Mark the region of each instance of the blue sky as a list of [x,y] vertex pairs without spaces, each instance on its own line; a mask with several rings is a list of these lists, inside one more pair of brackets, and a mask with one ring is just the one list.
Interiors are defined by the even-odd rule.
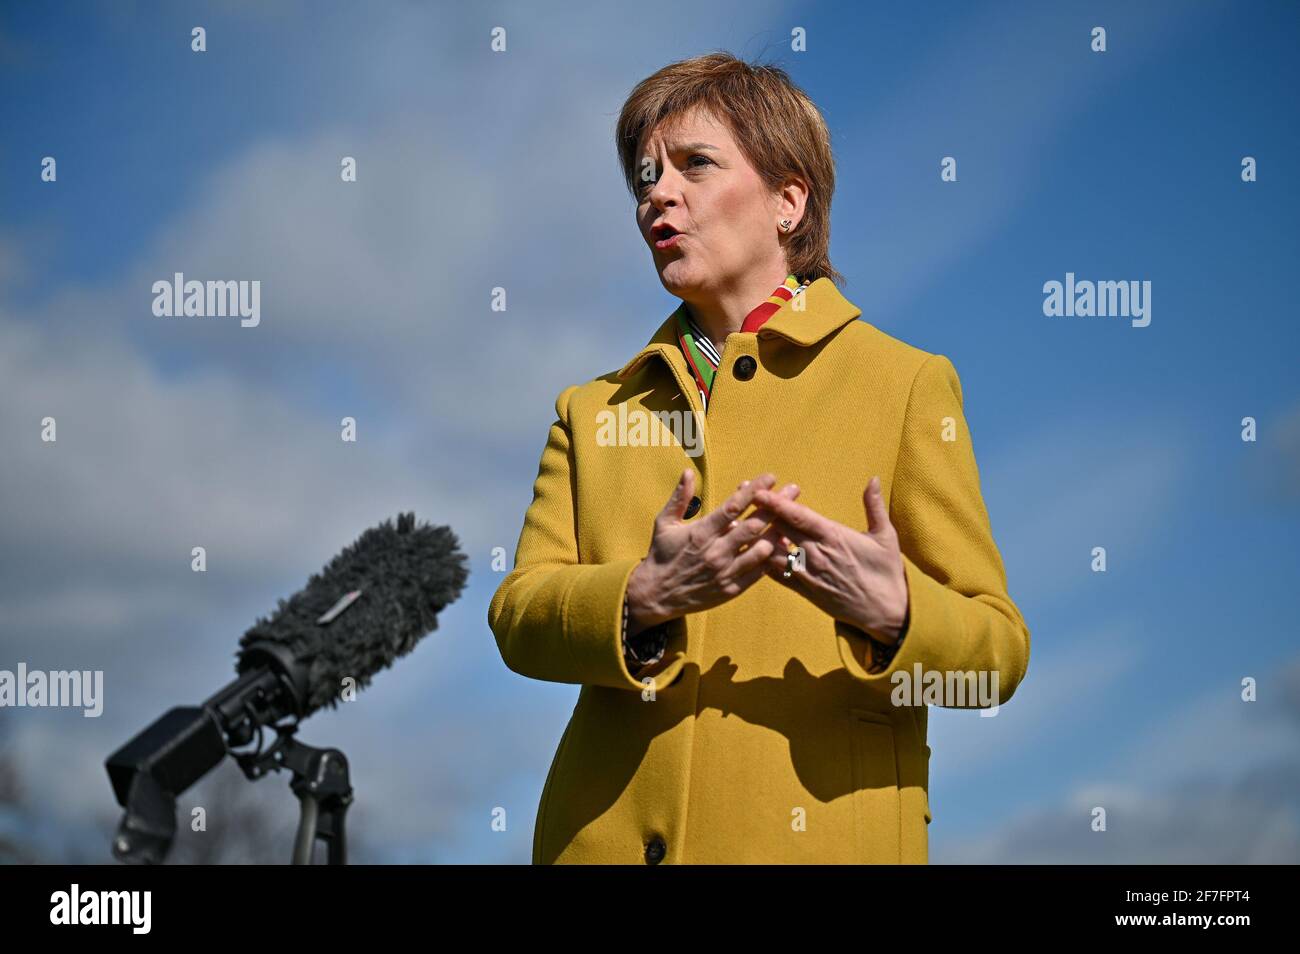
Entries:
[[[1297,6],[1290,3],[663,3],[623,10],[600,4],[314,4],[7,4],[0,12],[0,470],[0,668],[104,668],[108,708],[98,721],[50,709],[0,714],[0,738],[27,791],[18,822],[50,857],[65,856],[89,817],[115,819],[102,758],[168,706],[198,702],[226,679],[239,634],[367,527],[404,509],[456,529],[473,564],[469,588],[431,636],[349,708],[312,718],[303,737],[348,752],[374,858],[407,861],[527,862],[537,797],[578,688],[528,681],[505,670],[486,624],[493,546],[513,550],[558,392],[624,364],[676,303],[659,285],[618,173],[611,130],[634,83],[669,61],[718,49],[783,65],[825,112],[838,164],[830,252],[865,320],[957,366],[993,529],[1034,642],[1028,678],[997,719],[932,709],[932,861],[1300,861],[1300,656],[1291,604],[1300,558],[1300,412],[1293,284],[1299,255]],[[150,283],[176,272],[261,279],[263,324],[164,322],[150,315]],[[1043,282],[1083,279],[1151,281],[1152,323],[1043,316]],[[341,452],[336,422],[357,416],[362,440]],[[58,450],[36,439],[44,415],[59,419]],[[1088,808],[1107,805],[1111,831],[1090,833]],[[281,812],[291,800],[282,781],[259,782]],[[341,155],[358,157],[359,182],[340,186]],[[209,573],[189,572],[189,547],[209,548]],[[189,51],[191,26],[207,27],[208,53]],[[1107,547],[1108,573],[1089,571],[1091,547]],[[1245,676],[1259,680],[1259,703],[1238,701]],[[939,181],[942,157],[958,158],[958,182]],[[38,179],[45,155],[58,158],[58,183]],[[509,289],[507,312],[488,309],[493,286]],[[489,51],[492,27],[507,28],[508,52]],[[1241,157],[1257,158],[1258,182],[1241,182]],[[1108,52],[1090,51],[1090,29],[1107,28]],[[789,50],[791,28],[807,29],[807,52]],[[1239,439],[1244,416],[1258,420],[1258,442]],[[507,832],[488,827],[494,807],[508,809]]]

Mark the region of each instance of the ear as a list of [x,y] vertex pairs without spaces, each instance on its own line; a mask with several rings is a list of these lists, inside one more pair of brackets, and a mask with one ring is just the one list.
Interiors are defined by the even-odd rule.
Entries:
[[777,195],[778,201],[778,217],[791,219],[794,223],[791,229],[791,234],[795,231],[803,218],[806,208],[809,190],[806,180],[799,176],[795,175],[786,177]]

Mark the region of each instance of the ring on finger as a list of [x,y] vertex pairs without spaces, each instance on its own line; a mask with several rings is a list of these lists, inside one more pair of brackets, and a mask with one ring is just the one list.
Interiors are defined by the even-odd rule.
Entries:
[[791,543],[786,555],[786,568],[782,573],[784,578],[791,578],[794,572],[798,571],[802,571],[804,564],[804,554],[802,548],[795,544]]

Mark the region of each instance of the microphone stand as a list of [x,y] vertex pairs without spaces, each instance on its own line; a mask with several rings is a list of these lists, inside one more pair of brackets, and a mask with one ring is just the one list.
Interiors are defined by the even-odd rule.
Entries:
[[297,865],[311,865],[314,845],[319,840],[327,844],[327,865],[346,865],[345,814],[353,799],[347,760],[343,752],[333,748],[322,749],[307,745],[294,738],[298,724],[276,724],[277,740],[265,751],[234,755],[247,778],[255,781],[271,771],[290,770],[294,776],[289,786],[300,801],[300,817],[291,863]]

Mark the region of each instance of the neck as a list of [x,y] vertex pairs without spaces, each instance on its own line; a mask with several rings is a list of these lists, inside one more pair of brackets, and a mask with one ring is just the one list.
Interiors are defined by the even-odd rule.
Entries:
[[706,291],[685,300],[692,317],[713,343],[720,347],[729,335],[740,330],[746,315],[771,295],[774,289],[784,281],[789,272],[785,264],[754,272],[723,287]]

